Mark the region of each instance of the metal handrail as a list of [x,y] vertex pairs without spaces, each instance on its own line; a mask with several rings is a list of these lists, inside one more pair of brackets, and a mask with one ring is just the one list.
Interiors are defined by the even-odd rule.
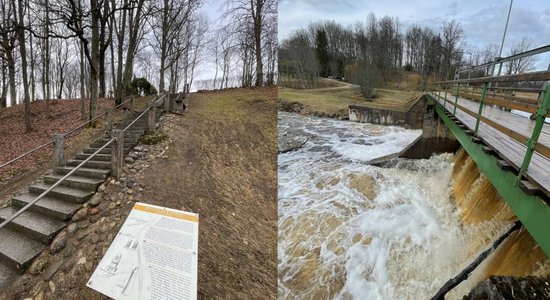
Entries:
[[468,83],[477,83],[500,82],[504,82],[527,81],[543,81],[550,80],[550,71],[537,71],[539,72],[534,72],[517,74],[496,76],[492,76],[475,78],[465,79],[449,80],[437,82],[433,84],[445,84]]
[[0,229],[2,228],[19,216],[40,200],[67,178],[71,175],[102,150],[112,143],[116,139],[111,138],[108,142],[97,150],[77,166],[57,181],[45,191],[32,201],[30,202],[0,224]]
[[486,67],[518,59],[525,57],[532,56],[544,53],[550,51],[550,45],[546,45],[541,47],[529,50],[528,51],[517,54],[511,55],[507,57],[501,58],[496,58],[495,60],[479,65],[466,67],[457,71],[458,73],[462,73],[470,71],[476,69]]
[[[0,165],[0,169],[5,167],[27,156],[28,155],[45,147],[53,144],[53,140],[49,142],[32,149],[21,155],[7,162]],[[105,111],[94,118],[63,134],[64,137],[68,137],[67,136],[82,128],[91,122],[94,121],[105,114],[107,112]],[[116,109],[122,105],[130,101],[132,99],[130,99],[112,108]]]
[[[65,175],[57,181],[33,200],[19,210],[0,224],[0,229],[4,227],[30,208],[31,207],[44,197],[56,187],[62,183],[66,179],[74,173],[86,163],[108,146],[115,141],[116,138],[113,137],[102,146],[93,153]],[[140,118],[143,114],[143,113],[131,123],[132,124]],[[125,130],[129,128],[129,126],[124,129]],[[145,112],[148,111],[149,107]]]

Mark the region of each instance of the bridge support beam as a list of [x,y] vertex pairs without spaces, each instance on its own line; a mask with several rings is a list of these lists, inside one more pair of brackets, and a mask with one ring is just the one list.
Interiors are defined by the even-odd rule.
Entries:
[[516,184],[517,178],[514,172],[510,171],[501,170],[498,165],[499,157],[483,152],[483,145],[474,142],[472,136],[470,136],[450,119],[446,114],[442,106],[435,100],[436,106],[436,111],[440,118],[452,132],[465,150],[475,162],[479,168],[487,177],[497,191],[510,207],[539,245],[548,257],[550,257],[550,236],[547,229],[550,228],[550,207],[541,197],[534,195],[528,195]]

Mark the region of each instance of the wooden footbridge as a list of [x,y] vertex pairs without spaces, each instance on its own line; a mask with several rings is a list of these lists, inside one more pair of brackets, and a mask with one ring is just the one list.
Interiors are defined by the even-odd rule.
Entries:
[[550,51],[550,45],[505,58],[501,58],[489,63],[461,70],[456,73],[454,80],[438,82],[439,89],[428,94],[428,98],[436,104],[436,112],[500,194],[548,256],[550,256],[550,127],[548,116],[550,104],[550,71],[532,72],[518,74],[500,75],[503,64],[508,63]]

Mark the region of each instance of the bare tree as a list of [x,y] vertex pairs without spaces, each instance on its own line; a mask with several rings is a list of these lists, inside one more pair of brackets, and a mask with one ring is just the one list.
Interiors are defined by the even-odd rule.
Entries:
[[[537,59],[536,56],[525,57],[516,59],[511,61],[506,64],[506,70],[507,74],[516,74],[525,72],[533,69]],[[533,41],[528,37],[523,37],[521,41],[518,42],[512,46],[509,52],[509,56],[515,55],[526,51],[532,48]]]
[[[255,86],[261,86],[264,80],[262,42],[265,24],[264,23],[266,19],[269,15],[276,14],[277,6],[277,1],[273,0],[239,0],[231,1],[227,0],[228,9],[225,15],[228,18],[232,18],[237,24],[251,24],[253,35],[256,66],[256,75]],[[251,22],[246,21],[251,19]]]
[[16,33],[18,38],[20,54],[21,58],[21,70],[23,79],[24,99],[24,106],[25,110],[24,117],[25,123],[26,133],[32,132],[31,119],[31,110],[30,103],[29,86],[27,72],[27,58],[25,38],[25,29],[24,16],[28,9],[28,2],[23,3],[23,1],[17,1],[17,10],[16,7],[15,0],[11,1],[13,11],[17,11],[17,13],[13,15],[14,17],[14,22],[16,25]]
[[446,79],[450,77],[454,72],[456,68],[460,65],[462,58],[462,52],[461,48],[463,45],[464,33],[461,24],[454,20],[445,23],[442,27],[442,48],[443,62],[441,68],[441,77]]
[[16,13],[9,0],[0,0],[0,5],[2,8],[2,19],[0,25],[0,31],[2,51],[7,65],[8,72],[8,76],[10,100],[10,105],[14,107],[17,103],[16,81],[15,77],[16,63],[14,53],[16,46],[17,37],[15,28],[15,24],[11,18]]

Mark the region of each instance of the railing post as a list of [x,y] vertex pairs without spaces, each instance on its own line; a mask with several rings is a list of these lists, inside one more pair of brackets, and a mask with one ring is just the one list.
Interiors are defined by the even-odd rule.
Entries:
[[114,140],[111,150],[111,154],[112,174],[115,178],[119,178],[122,174],[123,167],[124,145],[124,131],[122,130],[116,129],[112,131],[112,136]]
[[53,142],[54,140],[53,147],[54,145],[53,154],[53,166],[54,168],[61,167],[65,164],[64,151],[64,135],[62,134],[54,134],[53,137]]
[[169,97],[169,107],[171,111],[175,111],[175,98],[174,98],[170,96]]
[[536,123],[532,135],[528,140],[526,144],[527,148],[526,153],[523,160],[522,165],[517,177],[517,182],[520,181],[524,173],[528,170],[532,156],[539,138],[547,115],[549,111],[550,105],[550,86],[547,86],[545,91],[543,100],[540,104],[536,112]]
[[482,97],[481,95],[479,110],[477,115],[475,128],[474,132],[477,134],[478,132],[480,121],[481,116],[484,103],[484,98],[486,97],[488,89],[487,87],[488,85],[486,81],[483,86]]
[[155,130],[156,116],[156,108],[155,101],[153,101],[150,108],[148,115],[147,130],[147,132],[152,132]]
[[444,103],[444,108],[446,108],[447,98],[448,85],[446,84],[444,85],[445,89],[444,98],[445,96]]
[[163,104],[164,106],[164,112],[168,112],[170,109],[170,101],[169,103],[170,95],[168,94],[166,95],[165,95]]
[[108,136],[109,135],[112,133],[112,123],[113,109],[111,108],[106,108],[105,121],[105,132]]
[[457,86],[455,99],[455,103],[453,111],[453,115],[456,115],[456,111],[458,100],[459,95],[459,91],[460,83],[457,83]]
[[133,95],[131,96],[130,105],[130,109],[132,116],[135,112],[135,96]]

